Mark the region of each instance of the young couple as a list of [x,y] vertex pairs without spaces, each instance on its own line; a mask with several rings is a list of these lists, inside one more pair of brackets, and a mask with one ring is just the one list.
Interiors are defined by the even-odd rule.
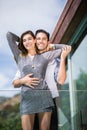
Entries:
[[[24,31],[19,40],[19,37],[12,33],[8,32],[7,35],[8,42],[13,54],[19,69],[20,73],[19,77],[16,77],[13,82],[14,87],[21,87],[21,94],[20,111],[22,123],[22,126],[23,130],[33,130],[35,116],[36,114],[38,115],[39,125],[39,130],[49,130],[51,129],[50,124],[52,112],[54,110],[55,106],[53,99],[54,97],[55,99],[58,95],[57,87],[56,84],[62,84],[63,84],[66,78],[65,60],[67,56],[71,50],[71,46],[60,44],[50,44],[49,41],[49,33],[44,30],[37,30],[35,34],[31,31],[30,30],[25,32]],[[59,66],[60,66],[57,70],[56,78],[54,81],[54,71],[57,64],[56,63],[57,60],[54,58],[59,58],[60,56]],[[17,42],[18,40],[19,44],[17,46]]]

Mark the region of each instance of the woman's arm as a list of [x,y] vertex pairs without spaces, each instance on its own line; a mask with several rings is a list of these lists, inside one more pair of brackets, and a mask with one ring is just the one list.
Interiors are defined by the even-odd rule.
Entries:
[[19,37],[16,35],[10,32],[8,32],[6,36],[7,36],[8,43],[13,54],[16,61],[17,62],[18,61],[18,57],[20,53],[20,50],[18,48],[17,42],[19,42]]
[[[58,57],[60,57],[61,54],[63,49],[66,50],[66,48],[69,48],[71,51],[71,46],[69,45],[63,45],[63,43],[60,50],[58,46],[56,46],[56,50],[49,51],[42,54],[46,59],[52,60]],[[58,48],[57,49],[57,47],[58,47]]]
[[61,49],[65,47],[67,45],[63,44],[56,44],[48,43],[47,51],[53,51],[51,50]]

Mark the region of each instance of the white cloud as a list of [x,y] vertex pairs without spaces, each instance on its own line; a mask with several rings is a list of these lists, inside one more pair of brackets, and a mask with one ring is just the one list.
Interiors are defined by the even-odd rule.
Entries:
[[[9,31],[15,33],[20,36],[22,32],[23,32],[29,29],[30,30],[34,31],[40,28],[42,28],[50,32],[51,33],[53,32],[59,17],[61,13],[66,2],[66,0],[60,1],[62,0],[31,0],[33,1],[27,0],[14,0],[16,1],[10,0],[0,0],[0,62],[1,66],[0,71],[0,90],[1,88],[4,89],[13,89],[11,82],[11,78],[12,80],[16,69],[16,65],[13,60],[13,56],[8,45],[6,37],[6,33]],[[5,93],[10,95],[12,95],[9,93]],[[5,95],[4,91],[3,94]],[[13,72],[12,70],[13,68]],[[15,91],[14,92],[15,94]]]
[[0,90],[2,87],[3,89],[5,85],[9,82],[9,78],[5,76],[5,75],[0,73]]
[[45,25],[41,27],[47,26],[46,27],[49,25],[48,23],[50,23],[50,27],[51,25],[51,21],[57,22],[55,20],[55,19],[58,20],[59,15],[60,15],[64,5],[61,4],[63,3],[59,1],[61,0],[47,0],[49,1],[45,0],[44,1],[39,0],[35,1],[37,0],[27,1],[29,0],[25,0],[19,1],[21,0],[15,1],[17,0],[13,1],[10,1],[6,0],[8,1],[2,0],[5,1],[1,3],[3,3],[0,10],[1,14],[0,16],[1,20],[0,19],[1,25],[1,29],[3,24],[5,26],[5,30],[8,29],[13,29],[11,30],[19,32],[21,27],[21,29],[26,27],[27,26],[28,26],[33,29],[33,28],[38,27],[41,25]]
[[4,96],[3,95],[6,97],[13,97],[15,95],[20,93],[20,90],[0,90],[0,96]]
[[6,97],[11,97],[16,94],[19,93],[20,93],[20,88],[17,88],[17,89],[13,87],[11,79],[3,74],[0,73],[0,96],[4,96],[3,95]]
[[31,0],[33,1],[25,0],[17,0],[13,1],[9,0],[0,0],[0,53],[3,53],[9,55],[11,54],[11,52],[8,45],[6,37],[6,33],[9,31],[11,31],[19,35],[24,31],[29,29],[34,31],[39,28],[41,28],[45,29],[51,33],[52,33],[54,29],[60,15],[62,10],[63,10],[63,7],[66,2],[66,0],[65,0],[62,2],[59,0],[40,0]]

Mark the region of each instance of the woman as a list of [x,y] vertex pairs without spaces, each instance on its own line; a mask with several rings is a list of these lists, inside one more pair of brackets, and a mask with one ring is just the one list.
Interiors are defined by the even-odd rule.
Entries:
[[[52,60],[60,55],[61,51],[60,49],[54,51],[50,51],[45,53],[39,54],[37,54],[36,41],[35,37],[32,31],[25,31],[21,36],[19,46],[19,50],[15,43],[15,39],[8,32],[7,37],[9,44],[14,55],[14,57],[18,65],[18,67],[21,73],[21,77],[20,81],[21,87],[21,96],[20,111],[21,115],[22,123],[23,130],[33,130],[33,126],[34,122],[35,113],[38,113],[39,119],[39,124],[40,130],[49,130],[51,114],[53,106],[54,106],[51,94],[46,83],[44,79],[47,66],[50,60]],[[39,79],[39,84],[34,86],[35,87],[25,85],[23,78],[25,75],[30,74],[31,74],[31,72],[33,77],[38,77]],[[24,123],[26,120],[26,115],[28,115],[28,119],[29,121],[27,125],[25,127]]]

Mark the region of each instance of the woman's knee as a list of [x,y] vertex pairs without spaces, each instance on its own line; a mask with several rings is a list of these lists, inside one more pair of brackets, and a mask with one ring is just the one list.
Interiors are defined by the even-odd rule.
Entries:
[[41,115],[39,121],[41,118],[40,125],[40,130],[50,130],[50,124],[51,116],[51,112],[47,112],[45,113],[44,113]]
[[44,124],[42,124],[40,130],[49,130],[50,129],[48,125]]
[[35,121],[32,121],[32,117],[28,115],[24,115],[21,117],[22,125],[23,130],[33,130],[33,122]]

